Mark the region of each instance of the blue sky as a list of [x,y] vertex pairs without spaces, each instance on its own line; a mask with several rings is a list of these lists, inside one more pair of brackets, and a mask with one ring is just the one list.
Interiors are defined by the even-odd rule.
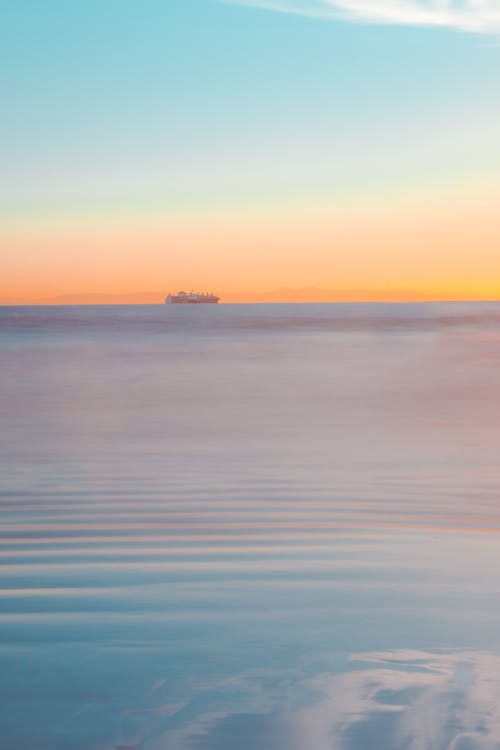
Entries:
[[[492,37],[410,26],[389,26],[307,18],[210,0],[71,2],[52,1],[4,2],[2,88],[7,107],[4,144],[13,173],[13,193],[23,201],[53,193],[56,199],[69,195],[84,200],[119,197],[124,193],[138,199],[167,194],[171,197],[212,189],[256,188],[331,181],[331,172],[324,163],[348,161],[348,169],[370,178],[370,165],[380,157],[388,167],[395,154],[398,168],[418,170],[424,157],[437,169],[444,159],[466,162],[490,158],[498,143],[497,129],[500,51]],[[321,6],[329,3],[282,3],[278,6]]]

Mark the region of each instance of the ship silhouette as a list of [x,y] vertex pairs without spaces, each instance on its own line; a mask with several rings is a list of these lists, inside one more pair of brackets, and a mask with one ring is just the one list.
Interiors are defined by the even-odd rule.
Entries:
[[217,304],[220,300],[220,298],[212,293],[197,293],[193,292],[187,293],[183,291],[179,291],[176,295],[170,294],[165,298],[165,304]]

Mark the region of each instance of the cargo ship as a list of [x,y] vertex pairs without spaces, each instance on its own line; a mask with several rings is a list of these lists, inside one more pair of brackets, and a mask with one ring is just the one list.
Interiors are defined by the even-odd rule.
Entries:
[[220,298],[212,293],[195,293],[193,292],[187,293],[183,291],[179,291],[176,295],[169,294],[165,299],[165,304],[217,304],[220,300]]

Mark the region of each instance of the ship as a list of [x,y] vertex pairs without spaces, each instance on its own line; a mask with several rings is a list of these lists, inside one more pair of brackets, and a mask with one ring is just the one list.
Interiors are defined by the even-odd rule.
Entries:
[[165,304],[217,304],[220,300],[220,298],[212,293],[197,293],[193,292],[187,293],[183,291],[179,291],[176,295],[170,294],[165,298]]

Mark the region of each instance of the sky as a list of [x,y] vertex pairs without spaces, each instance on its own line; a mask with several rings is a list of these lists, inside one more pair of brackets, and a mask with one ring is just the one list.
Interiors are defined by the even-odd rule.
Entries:
[[88,294],[149,296],[185,288],[211,291],[238,301],[281,288],[337,290],[354,298],[366,289],[383,297],[488,298],[500,296],[500,5],[499,0],[226,0],[0,0],[0,94],[3,105],[0,146],[0,301],[26,301]]

